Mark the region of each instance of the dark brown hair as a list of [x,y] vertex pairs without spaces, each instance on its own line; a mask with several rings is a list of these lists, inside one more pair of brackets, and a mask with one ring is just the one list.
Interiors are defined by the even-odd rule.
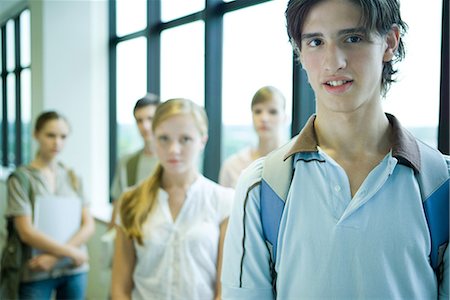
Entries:
[[69,123],[65,117],[61,114],[55,111],[45,111],[47,112],[42,112],[37,118],[35,123],[34,132],[38,132],[44,127],[47,122],[60,119],[64,120],[66,124],[67,124],[70,128]]
[[[408,28],[407,24],[401,19],[400,10],[400,4],[398,0],[347,0],[361,7],[361,25],[369,32],[376,32],[382,37],[391,30],[393,25],[398,26],[401,37],[405,34]],[[297,55],[299,55],[301,50],[301,37],[304,23],[306,18],[313,6],[324,0],[290,0],[285,13],[287,24],[287,30],[290,41]],[[392,76],[398,72],[393,65],[404,58],[405,54],[405,48],[401,38],[394,59],[388,62],[384,62],[383,66],[381,88],[383,96],[387,93],[392,82],[395,82]]]
[[137,101],[135,105],[133,110],[133,114],[135,114],[137,110],[150,105],[156,106],[160,104],[160,97],[155,94],[151,93],[147,93],[146,95],[138,100]]
[[[55,111],[45,111],[47,112],[42,112],[37,118],[36,120],[34,129],[35,133],[36,133],[43,129],[43,128],[49,121],[56,120],[62,120],[66,123],[70,130],[70,125],[66,118],[61,114]],[[72,186],[76,192],[79,192],[80,186],[80,182],[74,171],[66,166],[60,162],[60,164],[68,173],[69,178]]]

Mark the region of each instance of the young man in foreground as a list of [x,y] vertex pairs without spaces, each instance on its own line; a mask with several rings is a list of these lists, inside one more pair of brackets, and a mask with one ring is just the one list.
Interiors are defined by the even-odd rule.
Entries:
[[[272,213],[263,212],[263,201],[260,190],[264,183],[263,169],[264,159],[257,161],[248,168],[237,185],[235,205],[231,216],[225,243],[222,285],[224,299],[316,299],[435,299],[439,296],[448,299],[449,278],[448,253],[445,243],[439,250],[444,262],[440,264],[439,280],[430,263],[431,240],[429,227],[424,212],[423,202],[425,197],[417,178],[426,178],[423,171],[430,168],[423,159],[425,152],[438,159],[445,170],[442,186],[447,187],[447,196],[440,199],[448,204],[448,166],[441,154],[418,141],[402,127],[395,117],[383,112],[381,100],[393,80],[393,64],[404,57],[404,47],[400,38],[407,25],[401,20],[399,4],[397,0],[326,0],[322,1],[290,0],[286,13],[288,33],[316,96],[316,115],[312,116],[301,132],[285,150],[279,165],[292,158],[293,174],[279,224],[279,229],[275,227],[276,239],[267,244],[266,217]],[[281,178],[281,167],[269,170]]]

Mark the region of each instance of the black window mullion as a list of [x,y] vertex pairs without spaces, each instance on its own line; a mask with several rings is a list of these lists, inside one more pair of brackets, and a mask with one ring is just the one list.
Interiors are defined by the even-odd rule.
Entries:
[[6,80],[7,76],[6,61],[6,24],[1,27],[1,39],[2,41],[1,45],[2,49],[1,54],[1,62],[2,69],[1,67],[2,89],[2,120],[3,120],[1,129],[3,138],[1,148],[2,146],[2,162],[3,166],[8,166],[8,143],[9,145],[8,129],[9,125],[7,111],[8,111],[7,94],[7,87]]
[[163,30],[180,26],[195,22],[204,19],[204,13],[205,12],[201,11],[200,12],[196,12],[170,21],[158,24],[159,30]]
[[16,115],[15,120],[15,165],[18,166],[22,164],[23,157],[22,152],[23,147],[22,142],[22,116],[21,93],[21,67],[20,56],[21,52],[20,33],[20,15],[14,19],[15,27],[15,39],[14,37],[15,45],[15,100],[16,107],[15,111]]
[[314,93],[308,81],[307,76],[305,70],[302,69],[300,65],[294,55],[293,68],[293,86],[292,84],[293,92],[292,115],[291,135],[294,136],[299,133],[309,118],[315,111],[315,98]]
[[160,95],[160,75],[161,55],[160,51],[161,47],[161,30],[160,26],[161,22],[161,1],[147,1],[147,29],[148,33],[147,40],[147,91],[151,92],[157,95]]
[[147,35],[147,30],[145,29],[139,31],[127,34],[123,36],[114,36],[113,38],[113,42],[117,45],[118,43],[130,40]]
[[215,120],[209,123],[209,140],[206,146],[204,156],[204,165],[203,167],[204,175],[212,180],[217,181],[221,163],[222,102],[222,70],[223,48],[223,14],[219,14],[216,8],[223,2],[220,0],[206,0],[205,17],[205,109],[210,120]]
[[117,53],[116,49],[117,45],[116,26],[116,0],[110,0],[109,3],[109,100],[110,98],[109,107],[109,128],[110,132],[109,137],[109,181],[111,185],[113,179],[117,153],[117,98],[116,94],[117,90],[117,79],[116,75],[117,69]]
[[248,7],[264,3],[264,2],[275,1],[273,0],[236,0],[234,1],[228,2],[224,2],[219,6],[217,7],[220,14],[225,14],[225,13],[234,11],[247,8]]
[[442,27],[441,34],[442,38],[441,49],[441,72],[440,95],[440,105],[438,135],[438,149],[443,153],[448,155],[450,151],[449,138],[450,133],[449,128],[449,89],[449,37],[448,33],[449,25],[449,4],[448,0],[443,0],[442,21]]

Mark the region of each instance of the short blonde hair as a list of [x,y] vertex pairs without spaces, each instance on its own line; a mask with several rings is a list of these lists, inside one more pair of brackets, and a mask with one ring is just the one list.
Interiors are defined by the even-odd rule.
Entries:
[[254,106],[260,103],[264,103],[269,101],[273,99],[274,98],[278,98],[281,102],[283,109],[285,109],[285,107],[286,101],[284,96],[279,89],[276,88],[272,86],[265,86],[257,90],[252,99],[251,106],[252,110]]

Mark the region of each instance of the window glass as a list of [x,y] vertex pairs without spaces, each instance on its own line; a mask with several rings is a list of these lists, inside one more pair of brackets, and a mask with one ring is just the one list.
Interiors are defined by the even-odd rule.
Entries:
[[172,98],[187,98],[204,107],[204,24],[202,20],[196,22],[163,31],[161,35],[161,97],[162,101]]
[[14,21],[10,19],[7,23],[6,28],[6,62],[7,70],[9,71],[13,71],[15,67],[15,32]]
[[29,68],[25,69],[21,72],[21,114],[22,130],[21,134],[22,148],[22,163],[28,163],[32,160],[31,153],[31,142],[32,138],[31,121],[31,72]]
[[161,17],[164,22],[172,20],[181,17],[203,10],[205,6],[205,0],[188,0],[190,1],[182,0],[165,0],[161,2]]
[[123,36],[146,28],[147,12],[147,0],[135,0],[131,1],[127,0],[116,0],[116,30],[117,36]]
[[142,37],[119,43],[117,46],[117,123],[118,149],[118,153],[119,157],[126,153],[133,151],[141,146],[141,141],[138,130],[135,124],[133,113],[133,109],[136,101],[144,96],[146,92],[146,87],[147,75],[146,68],[147,64],[146,53],[146,38]]
[[8,134],[8,162],[9,166],[14,166],[16,157],[15,152],[16,139],[15,130],[16,126],[15,125],[16,118],[15,113],[16,115],[15,102],[15,85],[16,81],[13,73],[7,75],[7,100]]
[[415,136],[432,146],[437,148],[437,131],[439,120],[440,76],[442,1],[429,1],[425,10],[419,1],[403,1],[401,7],[402,19],[407,22],[409,29],[404,39],[406,54],[405,60],[397,64],[400,73],[397,74],[398,82],[394,83],[383,102],[386,111],[392,113],[399,119],[403,126],[407,127]]
[[255,145],[257,137],[253,129],[251,110],[251,100],[254,94],[259,88],[268,85],[278,88],[284,95],[286,99],[286,112],[289,119],[286,125],[286,140],[288,137],[292,104],[292,49],[288,40],[285,25],[284,12],[287,1],[272,1],[226,14],[224,18],[224,46],[223,69],[223,96],[222,101],[223,123],[222,160],[246,146]]
[[29,10],[25,10],[20,16],[20,34],[21,44],[20,43],[21,50],[20,48],[21,54],[21,67],[25,67],[30,65],[30,12]]

